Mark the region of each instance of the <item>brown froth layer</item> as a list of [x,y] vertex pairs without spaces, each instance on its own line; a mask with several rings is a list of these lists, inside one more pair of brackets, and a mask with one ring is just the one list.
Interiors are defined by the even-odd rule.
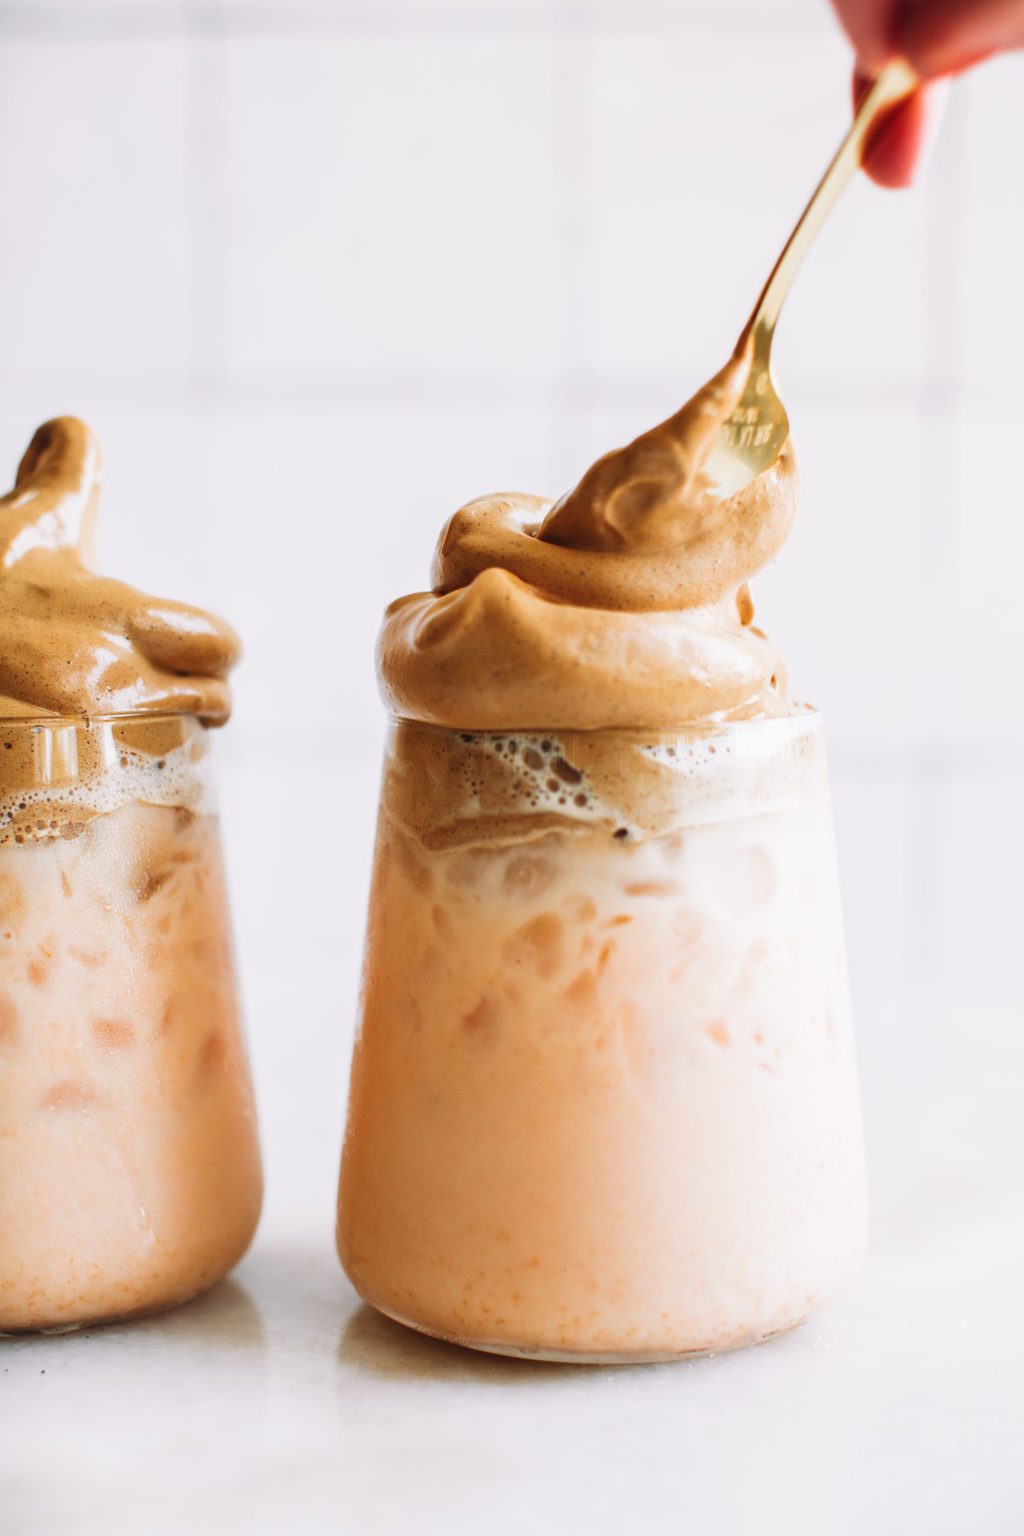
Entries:
[[632,844],[669,835],[686,827],[790,809],[795,799],[809,802],[827,796],[824,760],[815,714],[800,709],[787,717],[663,732],[648,730],[519,732],[457,731],[405,720],[391,722],[381,813],[410,839],[410,848],[475,850],[500,845],[531,844],[556,834]]
[[195,717],[140,715],[118,719],[49,718],[27,717],[0,723],[0,843],[33,844],[77,838],[92,820],[131,802],[174,808],[186,815],[213,810],[205,764],[209,750],[207,734]]
[[494,495],[471,503],[452,516],[442,533],[433,565],[434,591],[404,597],[388,607],[377,654],[385,699],[400,716],[436,724],[482,730],[660,728],[787,714],[790,709],[782,660],[771,642],[754,626],[748,580],[777,553],[791,525],[798,495],[795,457],[788,441],[771,467],[732,497],[720,499],[703,466],[716,435],[741,395],[750,363],[745,353],[731,362],[670,419],[594,465],[572,491],[554,505],[534,495]]
[[42,715],[86,715],[147,711],[195,714],[211,725],[223,724],[231,710],[227,674],[240,653],[237,637],[227,624],[199,608],[146,595],[123,583],[96,575],[92,568],[95,520],[103,475],[98,439],[82,421],[64,416],[40,426],[21,461],[14,490],[0,500],[0,718]]

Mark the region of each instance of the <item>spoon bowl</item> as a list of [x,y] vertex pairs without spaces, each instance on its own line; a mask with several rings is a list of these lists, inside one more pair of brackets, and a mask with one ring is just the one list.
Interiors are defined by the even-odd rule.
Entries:
[[918,88],[919,81],[907,62],[897,58],[885,66],[862,99],[849,129],[780,254],[733,353],[738,358],[750,354],[749,373],[740,399],[721,427],[704,465],[715,496],[723,499],[736,493],[775,462],[789,434],[789,419],[773,378],[771,352],[776,322],[793,279],[821,225],[863,157],[866,144],[884,114]]

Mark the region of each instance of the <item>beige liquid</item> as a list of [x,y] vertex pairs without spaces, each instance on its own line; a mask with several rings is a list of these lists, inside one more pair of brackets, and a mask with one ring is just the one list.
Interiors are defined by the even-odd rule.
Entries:
[[238,655],[238,640],[227,624],[197,608],[147,595],[93,570],[93,545],[102,474],[99,444],[85,423],[65,416],[40,426],[21,461],[14,490],[0,498],[0,1330],[60,1328],[165,1306],[199,1292],[222,1276],[245,1250],[255,1228],[261,1202],[261,1176],[250,1082],[240,1033],[217,823],[211,813],[205,724],[221,725],[231,709],[227,675]]
[[[354,1059],[339,1204],[338,1251],[360,1295],[390,1315],[432,1333],[486,1349],[585,1359],[648,1359],[739,1346],[795,1325],[826,1303],[857,1267],[866,1237],[864,1168],[829,806],[817,732],[809,732],[801,760],[764,794],[707,780],[692,807],[682,786],[676,825],[648,839],[616,838],[610,826],[562,823],[535,839],[537,808],[474,847],[470,807],[455,847],[410,832],[400,775],[386,772],[370,915],[362,1022]],[[398,727],[405,768],[417,754],[416,727]]]
[[428,590],[397,599],[386,610],[377,648],[381,689],[398,723],[385,773],[361,1032],[356,1046],[340,1192],[339,1249],[348,1273],[365,1299],[414,1326],[479,1347],[579,1359],[647,1359],[731,1347],[791,1326],[825,1303],[855,1266],[865,1239],[864,1177],[827,792],[817,724],[792,704],[782,656],[756,624],[749,581],[780,551],[796,510],[798,477],[792,443],[733,495],[719,495],[707,458],[746,390],[753,355],[748,345],[671,417],[593,464],[559,500],[501,492],[462,506],[440,532]]
[[174,806],[130,803],[95,817],[76,835],[0,845],[0,1330],[58,1328],[165,1307],[200,1292],[224,1275],[245,1251],[258,1220],[262,1186],[251,1086],[239,1027],[227,907],[216,817]]

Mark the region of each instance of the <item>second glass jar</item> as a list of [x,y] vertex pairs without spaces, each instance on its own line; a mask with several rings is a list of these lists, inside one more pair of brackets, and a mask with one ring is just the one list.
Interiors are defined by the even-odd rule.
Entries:
[[192,716],[96,717],[0,721],[0,1331],[65,1328],[158,1309],[184,1300],[220,1280],[244,1252],[258,1222],[262,1184],[252,1091],[239,1018],[227,899],[214,804],[207,730]]

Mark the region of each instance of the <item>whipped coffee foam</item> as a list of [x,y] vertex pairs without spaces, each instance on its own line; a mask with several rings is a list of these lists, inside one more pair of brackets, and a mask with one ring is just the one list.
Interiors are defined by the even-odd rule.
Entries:
[[385,700],[399,716],[450,727],[491,730],[665,728],[782,715],[790,709],[784,664],[773,644],[756,627],[748,582],[779,550],[796,512],[796,460],[788,440],[774,463],[734,496],[720,499],[704,465],[718,432],[741,396],[751,364],[744,350],[672,417],[627,446],[600,459],[559,503],[517,493],[482,498],[457,511],[441,533],[433,568],[434,590],[399,599],[386,610],[377,655]]
[[227,675],[240,650],[231,627],[201,609],[146,595],[123,583],[96,575],[92,568],[94,528],[102,478],[100,447],[89,427],[73,417],[61,417],[40,426],[21,461],[14,490],[0,500],[0,717],[102,714],[149,711],[190,713],[215,726],[224,722],[231,711]]

